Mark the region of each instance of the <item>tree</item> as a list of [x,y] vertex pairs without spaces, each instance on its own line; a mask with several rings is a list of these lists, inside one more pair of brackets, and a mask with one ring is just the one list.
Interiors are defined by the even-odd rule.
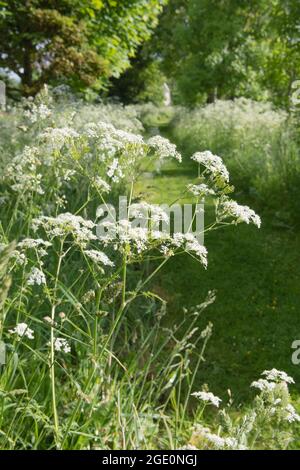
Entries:
[[288,106],[293,81],[300,78],[300,0],[213,0],[170,0],[161,16],[157,32],[146,46],[142,48],[138,59],[134,60],[132,72],[125,75],[124,80],[130,78],[131,90],[138,83],[142,64],[146,65],[149,71],[149,60],[157,63],[173,85],[173,95],[180,103],[192,105],[202,102],[213,101],[217,98],[230,98],[244,96],[255,99],[269,99],[282,106]]
[[44,83],[66,83],[77,89],[86,87],[105,88],[110,77],[116,77],[129,66],[129,59],[134,56],[136,48],[144,41],[149,38],[154,27],[165,0],[125,0],[121,2],[114,0],[10,0],[0,2],[0,67],[8,72],[13,72],[20,78],[22,90],[25,95],[35,94],[41,89]]

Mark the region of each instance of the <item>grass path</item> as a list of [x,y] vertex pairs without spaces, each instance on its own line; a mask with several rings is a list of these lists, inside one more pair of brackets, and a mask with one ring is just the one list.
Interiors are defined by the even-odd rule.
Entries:
[[[207,350],[206,359],[197,378],[198,386],[206,382],[212,391],[222,396],[229,387],[237,400],[249,397],[249,385],[263,370],[275,367],[287,371],[300,383],[300,365],[293,365],[291,361],[292,350],[291,345],[294,340],[300,338],[300,234],[274,227],[272,217],[262,215],[263,227],[259,230],[252,226],[241,225],[229,227],[221,231],[209,233],[205,241],[209,254],[209,263],[207,271],[188,256],[173,258],[165,267],[156,281],[158,292],[167,298],[169,314],[167,321],[174,322],[181,314],[183,306],[193,306],[202,302],[209,290],[217,290],[217,301],[205,311],[200,321],[201,328],[210,320],[214,325],[214,333]],[[142,192],[149,202],[168,203],[173,201],[178,193],[191,179],[191,169],[183,165],[182,167],[170,167],[152,179],[147,177],[141,181],[138,191]],[[294,387],[295,398],[300,397],[300,385]]]

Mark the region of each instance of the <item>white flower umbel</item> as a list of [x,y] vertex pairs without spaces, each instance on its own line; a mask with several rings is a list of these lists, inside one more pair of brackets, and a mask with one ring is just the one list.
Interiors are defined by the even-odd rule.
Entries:
[[72,128],[66,127],[61,128],[48,128],[39,136],[44,140],[51,145],[52,148],[58,150],[62,148],[65,144],[79,138],[80,136],[77,131]]
[[35,249],[40,257],[47,255],[47,253],[46,249],[50,247],[51,243],[42,239],[37,239],[27,238],[19,242],[17,246],[19,250],[24,251],[32,249]]
[[101,251],[93,250],[85,250],[84,253],[91,259],[96,263],[99,263],[104,265],[107,266],[113,267],[114,265],[114,263],[110,260],[106,254]]
[[154,223],[154,224],[161,221],[165,222],[167,225],[169,222],[169,215],[158,205],[150,204],[146,202],[139,203],[135,203],[130,206],[129,210],[129,214],[128,214],[130,218],[142,219],[146,221],[150,221]]
[[100,156],[100,158],[114,157],[119,152],[125,151],[130,148],[132,152],[138,149],[142,155],[144,151],[143,148],[145,145],[142,136],[134,134],[130,132],[117,129],[111,124],[104,122],[99,122],[97,123],[90,123],[85,126],[85,130],[84,132],[87,137],[95,140],[94,146],[95,145]]
[[236,438],[232,437],[223,437],[213,433],[207,428],[201,425],[197,424],[194,428],[193,436],[198,437],[198,436],[205,440],[215,448],[218,449],[246,450],[248,448],[245,446],[240,444]]
[[200,400],[211,404],[216,407],[218,407],[222,400],[218,397],[216,396],[212,393],[211,392],[199,391],[200,392],[195,392],[190,395],[194,396]]
[[[135,251],[139,254],[151,249],[159,249],[164,256],[169,256],[173,255],[176,248],[184,250],[189,254],[199,258],[204,267],[207,268],[207,250],[198,240],[196,236],[191,233],[176,233],[172,236],[165,231],[161,230],[151,229],[148,227],[135,227],[127,218],[115,223],[108,221],[104,221],[101,225],[103,233],[98,235],[99,240],[106,246],[112,243],[114,250],[123,250],[125,245],[130,246],[133,255]],[[155,219],[155,225],[158,221],[162,221],[170,220],[164,211],[157,210],[154,214],[151,212],[151,220]],[[133,211],[136,215],[143,215],[140,211],[140,207]]]
[[34,339],[34,331],[28,327],[29,326],[25,323],[19,323],[12,329],[8,331],[10,332],[8,333],[15,334],[19,337],[21,337],[25,336],[30,339]]
[[258,389],[263,392],[271,392],[276,388],[276,384],[275,382],[271,382],[265,379],[260,379],[256,381],[253,381],[250,386]]
[[97,189],[101,192],[103,193],[107,193],[110,192],[111,188],[110,186],[105,180],[98,176],[96,176],[94,180],[94,184]]
[[160,160],[164,160],[164,159],[169,157],[174,158],[180,162],[182,161],[182,158],[179,152],[178,152],[175,144],[173,144],[167,139],[158,135],[150,138],[147,142],[147,143],[157,154]]
[[195,255],[200,258],[200,260],[206,269],[207,266],[207,255],[208,253],[206,247],[200,244],[196,236],[191,233],[175,233],[171,239],[171,244],[174,246],[183,248],[187,252]]
[[252,223],[260,229],[261,224],[261,220],[259,216],[251,209],[248,206],[240,205],[235,201],[225,197],[220,203],[219,212],[220,217],[223,218],[232,217],[236,219],[236,223],[243,222],[248,224]]
[[55,338],[54,343],[54,348],[55,350],[60,352],[69,353],[71,352],[71,348],[67,340],[63,338],[57,337],[59,338]]
[[266,377],[267,380],[280,382],[284,382],[289,384],[293,384],[295,383],[293,378],[287,375],[286,372],[277,370],[277,369],[274,368],[270,370],[266,370],[261,374]]
[[296,422],[300,422],[300,417],[296,412],[295,408],[290,404],[288,404],[285,409],[285,410],[287,413],[286,417],[285,419],[290,423]]
[[112,179],[112,182],[117,183],[121,180],[120,179],[124,178],[124,174],[117,158],[114,158],[112,162],[109,164],[107,172],[107,176]]
[[31,109],[24,112],[24,116],[26,117],[33,123],[39,122],[40,120],[44,120],[50,117],[52,113],[51,109],[46,106],[46,105],[42,103],[39,105],[33,104],[31,105]]
[[14,157],[4,170],[4,176],[13,191],[23,194],[27,192],[35,192],[41,195],[45,193],[42,187],[42,175],[39,173],[41,164],[40,151],[37,147],[33,147],[25,146],[22,152]]
[[29,274],[29,276],[27,282],[28,285],[45,285],[46,283],[46,278],[44,272],[39,269],[35,267],[33,267]]
[[202,152],[197,152],[192,155],[191,159],[198,163],[202,165],[211,173],[213,177],[221,177],[224,182],[227,183],[229,182],[229,173],[221,157],[213,154],[209,151]]
[[33,220],[32,224],[34,231],[41,227],[42,227],[50,238],[59,237],[63,237],[68,235],[72,235],[76,243],[84,247],[85,247],[88,242],[97,238],[92,229],[95,227],[95,223],[89,220],[85,220],[80,216],[74,215],[70,213],[63,213],[55,217],[42,216]]
[[211,188],[210,188],[205,184],[201,184],[197,185],[189,184],[187,187],[188,191],[192,193],[195,196],[212,196],[216,194],[214,190]]
[[51,246],[51,243],[42,239],[38,239],[26,238],[24,239],[18,243],[18,247],[22,249],[31,249],[38,248],[41,246],[46,248]]

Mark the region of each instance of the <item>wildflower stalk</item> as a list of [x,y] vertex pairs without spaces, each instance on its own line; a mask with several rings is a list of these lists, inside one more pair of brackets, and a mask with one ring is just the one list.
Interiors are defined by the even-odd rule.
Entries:
[[96,303],[96,307],[94,323],[94,337],[93,352],[95,357],[96,357],[98,348],[98,318],[100,305],[102,293],[102,288],[99,287],[98,291],[97,292]]
[[126,301],[126,286],[127,268],[127,259],[126,246],[125,248],[125,252],[123,256],[122,273],[122,291],[121,308],[120,306],[121,313],[122,313],[125,307]]
[[51,386],[52,404],[54,424],[55,437],[56,445],[59,446],[59,422],[57,410],[55,379],[55,342],[54,331],[55,321],[57,294],[57,287],[63,256],[63,246],[64,240],[61,239],[59,256],[54,285],[53,298],[51,312],[51,320],[50,343],[50,374]]

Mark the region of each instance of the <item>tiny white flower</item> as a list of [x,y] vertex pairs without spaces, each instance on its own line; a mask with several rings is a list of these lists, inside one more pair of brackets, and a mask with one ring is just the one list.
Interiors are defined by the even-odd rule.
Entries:
[[50,247],[51,245],[51,243],[42,239],[36,239],[26,238],[17,244],[19,248],[24,249],[37,248],[41,246],[46,247]]
[[239,222],[252,223],[260,228],[261,224],[261,220],[259,216],[251,209],[247,206],[239,205],[236,201],[226,198],[224,198],[220,205],[220,212],[222,216],[227,217],[234,217],[237,223]]
[[256,381],[253,381],[250,386],[258,389],[261,391],[266,391],[270,392],[274,390],[276,386],[276,384],[275,382],[271,382],[265,379],[260,379]]
[[31,269],[27,282],[28,285],[45,285],[46,283],[46,278],[44,272],[39,269],[35,267]]
[[216,194],[214,190],[210,188],[205,184],[201,184],[197,185],[189,184],[187,187],[188,191],[192,193],[193,195],[198,196],[207,196],[211,195],[212,196]]
[[49,142],[53,148],[54,149],[61,149],[66,143],[78,138],[79,138],[79,134],[74,129],[67,127],[63,127],[65,128],[48,128],[39,136],[47,142]]
[[59,338],[55,338],[54,343],[54,347],[56,351],[61,351],[66,353],[70,353],[71,352],[71,348],[67,340],[63,338],[57,337]]
[[28,327],[29,326],[25,323],[18,323],[13,329],[9,330],[9,333],[18,335],[20,337],[26,336],[27,337],[30,339],[34,339],[34,331]]
[[288,404],[285,409],[287,412],[286,420],[290,423],[295,422],[300,422],[300,417],[296,412],[295,408],[290,404]]
[[147,143],[151,147],[156,151],[160,159],[164,160],[162,159],[169,157],[174,158],[180,162],[182,161],[182,158],[180,154],[177,150],[175,144],[173,144],[167,139],[161,136],[157,135],[150,138]]
[[98,176],[94,178],[94,183],[97,189],[101,192],[106,193],[110,192],[111,188],[109,184],[103,179]]
[[84,253],[91,259],[95,262],[98,263],[100,263],[106,266],[114,266],[114,263],[110,260],[106,254],[100,251],[94,250],[85,250]]
[[267,380],[274,381],[280,381],[291,384],[295,383],[293,378],[287,375],[286,372],[277,370],[277,369],[274,368],[270,370],[266,370],[261,374],[266,377]]
[[81,216],[70,214],[72,213],[62,213],[56,217],[52,217],[42,216],[38,218],[32,220],[33,229],[36,230],[41,227],[44,229],[49,237],[62,237],[70,234],[73,236],[76,243],[84,247],[88,242],[97,238],[92,230],[96,224],[92,221],[83,219]]
[[222,400],[218,397],[216,396],[212,393],[211,392],[199,391],[200,392],[195,392],[190,395],[194,396],[200,400],[207,402],[217,407],[218,407]]
[[208,169],[214,177],[220,177],[227,183],[229,180],[229,173],[226,167],[223,162],[222,158],[218,156],[213,154],[209,151],[205,151],[203,152],[197,152],[192,155],[191,159],[195,161],[199,164],[201,164],[206,167],[207,171]]

